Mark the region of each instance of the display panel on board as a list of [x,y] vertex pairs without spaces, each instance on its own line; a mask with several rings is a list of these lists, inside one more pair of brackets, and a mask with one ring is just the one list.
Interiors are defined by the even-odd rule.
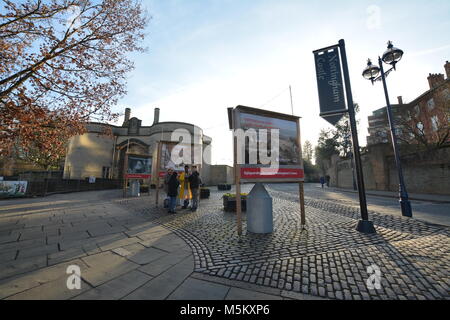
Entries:
[[[242,106],[238,106],[230,113],[234,119],[230,121],[236,129],[242,129],[241,133],[246,134],[244,139],[237,139],[237,143],[245,143],[244,154],[240,167],[240,179],[244,182],[296,182],[304,180],[303,162],[301,157],[300,136],[299,117],[274,112],[265,110]],[[272,155],[272,145],[276,146],[274,143],[278,134],[278,144],[277,153]],[[263,144],[259,143],[262,136],[266,137],[267,143]],[[260,155],[264,155],[266,159],[261,159]],[[266,150],[260,150],[261,147],[266,148]],[[270,158],[270,165],[266,160]],[[253,141],[252,136],[258,141]],[[240,159],[237,155],[234,159]],[[236,151],[242,146],[238,146]]]
[[152,159],[151,157],[147,157],[135,155],[128,155],[128,165],[127,169],[126,178],[132,178],[145,179],[151,177],[151,171]]

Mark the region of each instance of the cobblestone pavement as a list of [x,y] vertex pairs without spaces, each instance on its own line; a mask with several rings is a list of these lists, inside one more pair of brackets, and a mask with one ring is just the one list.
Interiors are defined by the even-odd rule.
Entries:
[[[428,224],[407,218],[368,212],[378,232],[369,236],[354,230],[359,217],[358,209],[333,202],[306,198],[307,231],[300,231],[300,215],[297,195],[268,188],[273,199],[275,230],[272,234],[264,235],[247,233],[244,214],[243,235],[239,238],[236,231],[235,214],[222,211],[221,199],[222,193],[212,190],[210,199],[201,201],[200,209],[196,212],[180,211],[174,215],[167,215],[164,210],[155,208],[149,199],[133,199],[121,201],[122,205],[133,210],[142,217],[169,229],[186,241],[193,250],[196,273],[232,280],[236,280],[283,290],[334,299],[450,299],[450,253],[449,228]],[[381,270],[381,289],[368,289],[366,282],[369,276],[367,268],[375,263]]]
[[[297,195],[280,190],[268,189],[274,199],[275,230],[273,234],[261,235],[246,233],[244,216],[244,233],[240,240],[236,233],[235,214],[223,212],[221,193],[211,188],[211,199],[201,201],[200,209],[194,213],[184,210],[172,216],[154,206],[154,198],[145,195],[139,198],[120,199],[121,190],[73,193],[34,199],[15,199],[0,202],[0,299],[277,299],[309,299],[313,298],[344,299],[449,299],[449,229],[411,219],[371,212],[370,216],[379,232],[373,235],[362,235],[354,229],[359,216],[357,208],[307,197],[306,208],[308,230],[301,232],[299,224],[299,208]],[[71,264],[81,267],[81,290],[69,290],[66,285],[67,269]],[[367,269],[373,263],[381,268],[381,289],[369,290],[366,285]],[[248,191],[251,186],[245,185],[242,191]]]

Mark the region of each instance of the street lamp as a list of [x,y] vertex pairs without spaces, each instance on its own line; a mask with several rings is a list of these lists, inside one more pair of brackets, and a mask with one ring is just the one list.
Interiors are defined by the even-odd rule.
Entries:
[[[402,59],[403,51],[393,46],[392,42],[389,40],[387,50],[383,53],[382,57],[378,57],[378,65],[380,66],[373,65],[370,59],[368,59],[367,65],[362,74],[365,79],[370,80],[373,85],[375,81],[381,80],[383,84],[387,107],[387,112],[395,158],[396,165],[399,177],[399,191],[400,203],[403,216],[412,217],[412,211],[405,185],[401,165],[399,152],[397,144],[397,139],[396,130],[393,117],[386,84],[386,78],[391,71],[396,69],[396,64]],[[391,68],[384,73],[383,62],[392,66]]]

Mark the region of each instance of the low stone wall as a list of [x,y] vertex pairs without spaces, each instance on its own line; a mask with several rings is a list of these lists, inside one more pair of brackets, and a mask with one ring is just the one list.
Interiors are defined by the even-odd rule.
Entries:
[[29,181],[27,188],[26,196],[43,196],[56,193],[76,192],[85,191],[101,190],[110,189],[117,189],[122,187],[122,180],[100,179],[96,179],[95,183],[91,183],[87,180],[61,179],[45,179],[38,181]]
[[[416,153],[402,156],[401,162],[407,191],[413,193],[422,193],[450,195],[450,148],[443,148],[432,152],[420,153]],[[398,191],[399,187],[399,182],[397,169],[395,163],[395,159],[392,153],[392,148],[388,145],[377,145],[370,148],[368,153],[362,155],[363,173],[366,190],[394,191]],[[331,177],[329,185],[342,188],[353,188],[351,161],[348,159],[341,159],[337,156],[334,156],[328,163],[326,173]]]

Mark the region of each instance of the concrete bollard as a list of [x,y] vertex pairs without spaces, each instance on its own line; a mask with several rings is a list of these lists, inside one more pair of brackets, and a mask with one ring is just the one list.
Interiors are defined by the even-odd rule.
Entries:
[[254,233],[273,233],[273,210],[272,199],[267,191],[264,187],[262,183],[256,183],[255,185],[247,197],[247,231]]

